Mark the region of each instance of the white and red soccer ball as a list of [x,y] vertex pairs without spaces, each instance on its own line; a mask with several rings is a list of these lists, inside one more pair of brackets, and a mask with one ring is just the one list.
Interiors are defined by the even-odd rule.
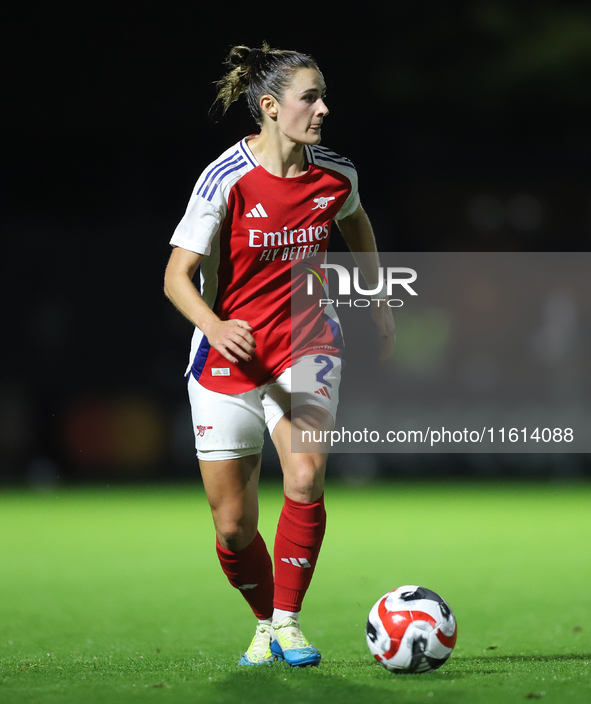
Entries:
[[457,637],[457,626],[454,614],[448,604],[435,592],[419,586],[402,586],[383,596],[371,609],[366,628],[366,635],[368,647],[380,665],[395,673],[422,673],[432,671],[442,666],[452,653]]

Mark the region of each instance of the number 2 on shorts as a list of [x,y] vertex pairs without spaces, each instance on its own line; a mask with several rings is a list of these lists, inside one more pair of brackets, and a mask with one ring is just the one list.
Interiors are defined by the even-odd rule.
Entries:
[[333,361],[328,356],[324,355],[318,355],[314,360],[317,364],[324,363],[325,366],[317,372],[316,376],[316,380],[320,383],[324,384],[332,389],[332,384],[324,378],[326,374],[330,372],[333,369],[334,365]]

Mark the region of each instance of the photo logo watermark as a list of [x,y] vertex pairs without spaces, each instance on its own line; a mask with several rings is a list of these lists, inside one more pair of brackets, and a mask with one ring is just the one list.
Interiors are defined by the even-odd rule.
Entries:
[[305,267],[309,272],[307,276],[307,295],[314,295],[314,280],[318,279],[324,291],[328,292],[328,279],[323,270],[331,270],[336,272],[338,277],[338,297],[350,297],[352,286],[355,293],[367,298],[355,298],[345,301],[332,298],[319,298],[319,306],[334,305],[342,305],[360,307],[367,307],[371,305],[371,301],[377,301],[379,306],[382,302],[393,308],[401,307],[405,303],[402,299],[394,297],[394,287],[401,286],[411,297],[419,294],[410,286],[417,280],[417,272],[413,269],[406,267],[378,267],[378,282],[368,290],[361,285],[359,267],[353,267],[353,278],[345,265],[322,263],[318,266],[309,264]]

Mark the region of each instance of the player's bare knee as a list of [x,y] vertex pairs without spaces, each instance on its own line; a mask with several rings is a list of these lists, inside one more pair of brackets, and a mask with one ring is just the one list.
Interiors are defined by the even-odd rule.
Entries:
[[226,516],[213,514],[217,537],[222,547],[232,551],[238,551],[243,549],[249,545],[256,535],[257,529],[257,522],[249,517],[242,515],[238,516],[226,515]]
[[285,493],[291,498],[297,501],[304,502],[312,502],[318,499],[324,490],[325,459],[317,455],[300,455],[284,471],[284,481]]

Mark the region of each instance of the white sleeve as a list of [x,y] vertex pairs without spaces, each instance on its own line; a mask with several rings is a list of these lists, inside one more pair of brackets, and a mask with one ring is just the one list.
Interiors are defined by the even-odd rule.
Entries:
[[346,217],[354,213],[360,205],[360,197],[358,191],[358,178],[356,170],[352,167],[350,167],[343,171],[348,178],[351,184],[351,191],[343,206],[335,218],[337,221]]
[[227,213],[227,204],[225,198],[218,197],[210,201],[198,194],[196,187],[189,202],[186,212],[174,231],[170,244],[204,255],[209,255],[211,251],[211,244],[214,238],[219,231]]

